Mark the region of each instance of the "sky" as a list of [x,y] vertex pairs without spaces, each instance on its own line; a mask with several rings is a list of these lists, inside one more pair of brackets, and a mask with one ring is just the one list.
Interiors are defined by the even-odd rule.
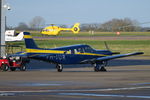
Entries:
[[46,22],[46,24],[63,24],[70,25],[70,26],[77,22],[80,22],[81,24],[88,23],[103,23],[112,19],[115,18],[123,19],[124,18],[131,18],[132,20],[136,20],[140,22],[141,23],[146,22],[150,22],[150,11],[149,13],[150,7],[150,0],[6,0],[7,4],[11,6],[11,10],[7,12],[7,25],[13,27],[17,26],[20,22],[23,22],[27,24],[36,16],[40,16],[44,18]]

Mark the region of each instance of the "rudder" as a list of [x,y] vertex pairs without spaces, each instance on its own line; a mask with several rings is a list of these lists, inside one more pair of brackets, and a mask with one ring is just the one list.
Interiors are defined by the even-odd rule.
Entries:
[[24,33],[24,37],[26,48],[29,48],[32,49],[30,48],[34,49],[38,48],[35,42],[29,32],[22,32]]
[[80,23],[76,23],[73,27],[72,30],[74,34],[78,34],[80,30],[79,25],[80,27]]

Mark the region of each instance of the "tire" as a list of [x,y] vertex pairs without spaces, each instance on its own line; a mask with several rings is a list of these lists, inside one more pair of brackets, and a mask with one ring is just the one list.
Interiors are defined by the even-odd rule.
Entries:
[[106,71],[105,67],[100,67],[102,68],[98,71],[106,72],[107,70]]
[[108,64],[108,62],[106,61],[102,61],[103,68],[104,66],[105,68]]
[[7,64],[3,64],[2,67],[3,72],[4,71],[8,71],[9,70],[9,66]]
[[99,64],[95,63],[94,65],[93,63],[94,69],[94,71],[97,72],[101,71],[102,72],[106,72],[108,70],[105,69],[105,65],[108,63],[103,63]]
[[56,67],[58,72],[62,72],[63,70],[63,66],[61,64],[57,64]]
[[94,71],[97,72],[99,72],[99,69],[96,67],[94,67]]
[[26,71],[26,66],[25,65],[21,65],[20,67],[20,71]]
[[16,68],[14,67],[10,67],[11,72],[12,71],[16,71]]

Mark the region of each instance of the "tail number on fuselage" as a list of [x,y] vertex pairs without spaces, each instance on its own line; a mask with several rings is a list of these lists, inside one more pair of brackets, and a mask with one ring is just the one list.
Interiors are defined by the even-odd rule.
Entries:
[[61,60],[59,61],[64,60],[66,59],[66,58],[64,54],[58,54],[54,55],[50,55],[48,58],[51,60]]

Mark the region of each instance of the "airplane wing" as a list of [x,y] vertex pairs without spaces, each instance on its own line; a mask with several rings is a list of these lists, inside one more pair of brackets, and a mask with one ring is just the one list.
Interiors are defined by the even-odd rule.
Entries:
[[131,56],[136,55],[145,54],[142,52],[136,52],[132,53],[122,54],[110,56],[101,57],[94,59],[88,59],[81,62],[82,63],[93,63],[97,62],[106,61],[119,58]]

